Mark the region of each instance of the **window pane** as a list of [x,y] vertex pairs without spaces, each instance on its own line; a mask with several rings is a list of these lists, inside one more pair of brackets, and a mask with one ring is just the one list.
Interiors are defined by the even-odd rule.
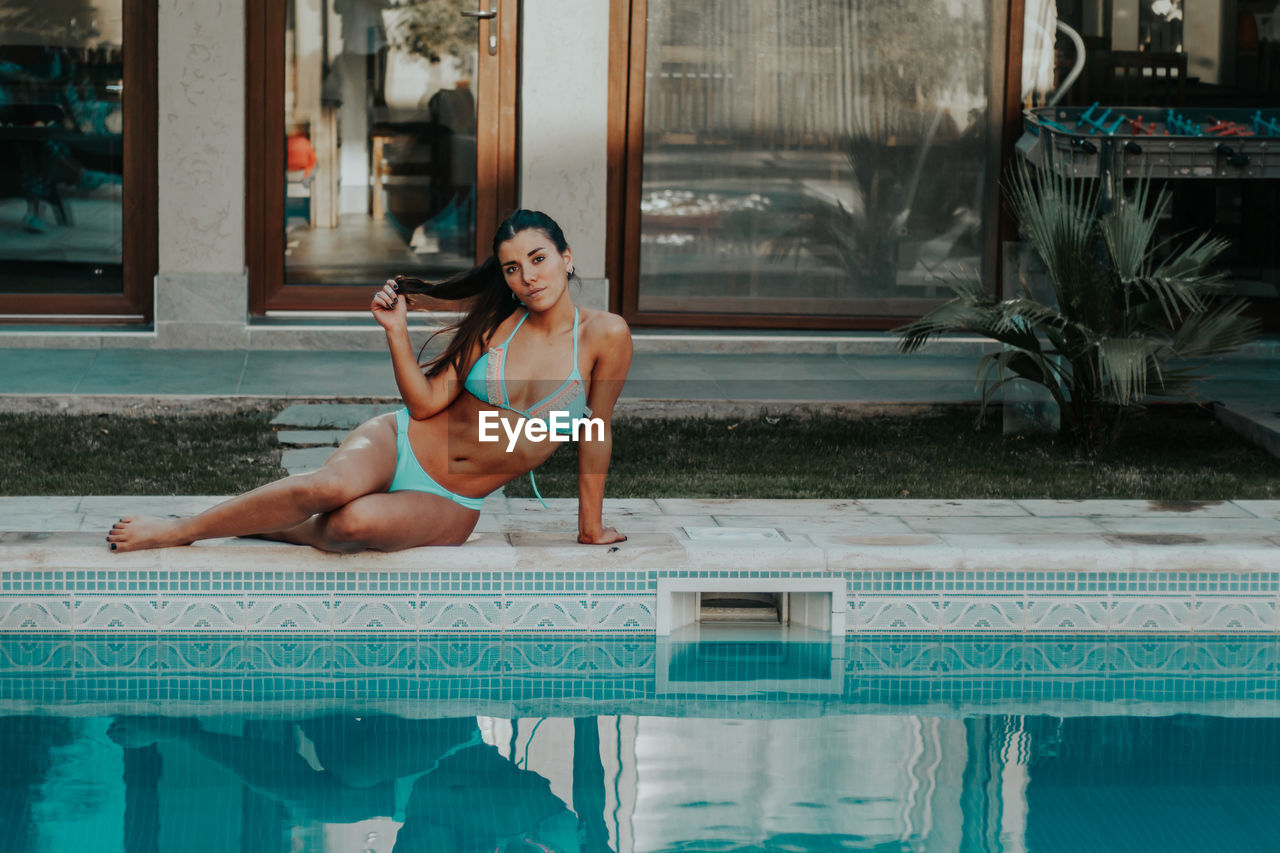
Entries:
[[118,293],[122,292],[123,32],[121,0],[7,0],[0,8],[0,293]]
[[[1171,110],[1206,134],[1225,115],[1259,116],[1265,120],[1280,119],[1280,15],[1272,14],[1265,4],[1188,3],[1181,0],[1122,0],[1102,4],[1063,0],[1027,0],[1028,23],[1023,54],[1024,69],[1033,64],[1045,71],[1034,86],[1024,83],[1024,106],[1043,107],[1056,89],[1068,82],[1067,74],[1080,56],[1070,39],[1053,30],[1056,19],[1075,29],[1081,38],[1084,64],[1056,105],[1083,108],[1099,103],[1099,110],[1142,122],[1149,128]],[[1265,315],[1280,310],[1280,241],[1274,240],[1275,223],[1280,216],[1280,184],[1262,168],[1233,177],[1157,179],[1156,186],[1172,195],[1171,215],[1163,220],[1156,239],[1184,245],[1194,235],[1206,231],[1230,241],[1219,262],[1229,270],[1228,287],[1251,300]],[[1244,127],[1243,148],[1256,159],[1268,143],[1253,139],[1253,128]],[[1140,157],[1127,157],[1125,166],[1141,170],[1150,165]],[[1030,15],[1044,21],[1043,27],[1032,27]]]
[[840,316],[910,315],[946,291],[938,277],[981,274],[985,224],[981,217],[990,189],[984,167],[988,140],[989,0],[907,0],[901,3],[840,0],[649,0],[639,306],[642,311],[822,314]]
[[367,284],[397,272],[435,278],[472,266],[475,248],[476,101],[472,87],[477,68],[477,24],[458,13],[477,4],[450,0],[431,0],[394,4],[376,0],[290,0],[286,42],[286,282],[316,284]]

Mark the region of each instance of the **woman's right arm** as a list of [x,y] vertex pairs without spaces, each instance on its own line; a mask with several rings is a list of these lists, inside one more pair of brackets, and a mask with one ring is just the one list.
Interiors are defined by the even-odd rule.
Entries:
[[373,298],[371,309],[374,317],[385,330],[397,386],[412,418],[418,420],[426,419],[447,408],[460,393],[461,387],[456,381],[456,371],[452,364],[431,378],[425,376],[413,350],[407,328],[407,302],[398,296],[389,281]]

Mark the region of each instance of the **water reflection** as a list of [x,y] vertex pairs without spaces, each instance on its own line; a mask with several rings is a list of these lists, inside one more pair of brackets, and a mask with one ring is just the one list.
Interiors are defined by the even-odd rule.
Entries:
[[124,69],[122,8],[120,0],[11,1],[0,5],[0,293],[111,293],[122,288]]
[[285,718],[116,716],[102,717],[9,716],[0,719],[0,851],[379,851],[798,851],[1030,851],[1127,850],[1198,851],[1267,849],[1277,829],[1272,804],[1280,793],[1280,720],[1189,715],[1080,717],[994,715],[962,718],[892,714],[862,714],[795,719],[701,719],[670,717],[488,718],[413,719],[376,713]]
[[[280,807],[284,820],[276,825],[282,837],[280,849],[300,849],[284,836],[307,837],[321,824],[354,824],[376,818],[390,819],[395,825],[393,851],[583,850],[579,818],[551,790],[549,779],[502,755],[496,745],[485,741],[476,718],[413,720],[387,716],[362,717],[325,717],[292,722],[246,722],[237,735],[213,730],[192,719],[119,717],[111,725],[106,734],[126,750],[153,748],[189,750],[230,773],[249,791]],[[245,826],[242,831],[261,838],[270,837],[271,826]]]
[[643,184],[640,196],[639,303],[641,311],[908,317],[945,293],[938,276],[981,276],[992,199],[987,150],[990,137],[990,4],[971,2],[781,2],[773,0],[652,0],[647,4]]

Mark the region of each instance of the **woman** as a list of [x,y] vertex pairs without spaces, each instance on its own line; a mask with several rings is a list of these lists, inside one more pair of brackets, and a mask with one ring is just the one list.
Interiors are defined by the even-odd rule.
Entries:
[[[201,539],[235,536],[258,536],[342,552],[370,549],[389,551],[425,545],[456,545],[465,541],[476,525],[483,497],[546,460],[560,444],[525,428],[527,419],[551,420],[551,412],[569,412],[572,418],[589,414],[601,425],[583,431],[578,462],[579,542],[606,545],[627,538],[602,522],[603,491],[611,453],[611,414],[631,363],[632,343],[626,322],[609,312],[575,307],[569,292],[574,260],[559,225],[543,213],[521,209],[500,225],[493,242],[494,254],[482,265],[435,286],[401,276],[374,295],[370,310],[387,335],[396,381],[406,408],[370,420],[353,431],[320,470],[286,478],[227,501],[191,518],[122,518],[105,537],[115,552],[188,544]],[[422,369],[411,347],[406,322],[408,292],[446,299],[477,298],[443,353]]]

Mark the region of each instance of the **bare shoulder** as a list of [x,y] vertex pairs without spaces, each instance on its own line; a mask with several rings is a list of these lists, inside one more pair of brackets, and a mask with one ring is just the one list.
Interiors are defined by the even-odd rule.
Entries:
[[590,308],[580,308],[581,332],[585,341],[605,347],[617,346],[625,342],[630,343],[631,336],[628,324],[621,316],[603,310]]

